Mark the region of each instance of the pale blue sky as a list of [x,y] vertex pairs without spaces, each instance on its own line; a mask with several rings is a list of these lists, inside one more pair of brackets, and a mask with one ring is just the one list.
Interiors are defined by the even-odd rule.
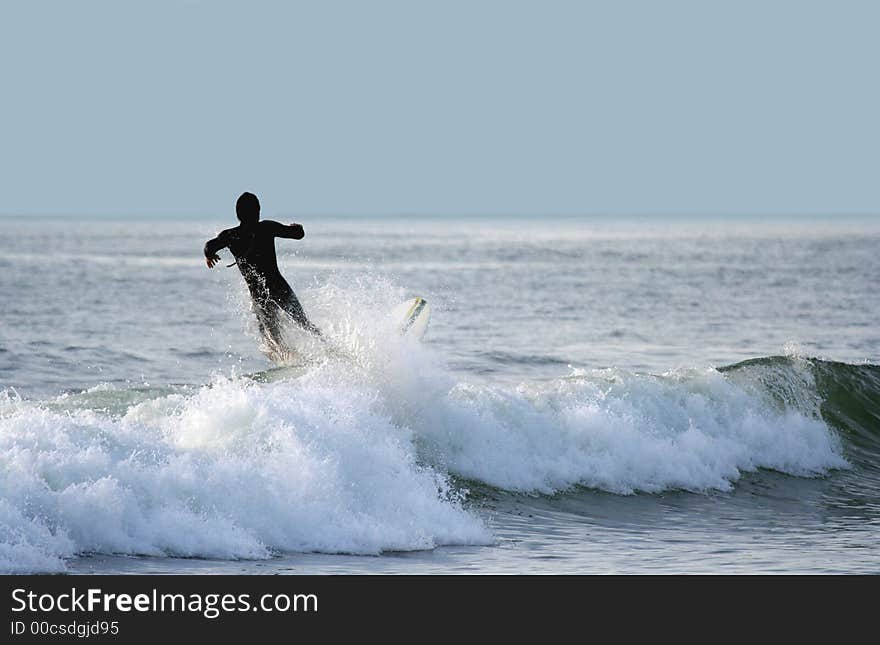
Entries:
[[604,2],[518,1],[202,2],[181,0],[44,2],[7,0],[0,5],[0,213],[232,213],[235,197],[245,189],[257,192],[271,213],[791,213],[880,212],[880,90],[878,86],[880,3],[843,1],[628,1]]

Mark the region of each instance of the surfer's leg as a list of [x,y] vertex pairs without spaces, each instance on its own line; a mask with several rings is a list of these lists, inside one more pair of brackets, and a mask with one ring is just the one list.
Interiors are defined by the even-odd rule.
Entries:
[[299,301],[292,290],[287,289],[277,301],[279,307],[292,317],[296,323],[308,331],[318,336],[322,335],[319,329],[307,318]]
[[269,301],[261,305],[255,302],[255,309],[260,335],[269,347],[275,352],[282,352],[287,350],[278,316],[277,306],[273,302]]

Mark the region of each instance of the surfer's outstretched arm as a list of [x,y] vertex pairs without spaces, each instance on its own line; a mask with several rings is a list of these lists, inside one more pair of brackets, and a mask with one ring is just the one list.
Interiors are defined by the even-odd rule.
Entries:
[[216,252],[225,247],[229,244],[227,231],[222,231],[218,236],[205,243],[204,252],[208,268],[212,268],[220,259]]
[[302,239],[304,236],[304,230],[301,224],[294,223],[287,225],[275,221],[265,220],[264,225],[274,237],[293,239]]

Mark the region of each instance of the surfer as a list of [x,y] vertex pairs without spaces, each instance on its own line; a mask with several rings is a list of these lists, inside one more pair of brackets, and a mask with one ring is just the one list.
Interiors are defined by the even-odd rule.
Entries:
[[212,268],[220,259],[216,252],[223,248],[229,248],[249,290],[261,335],[274,350],[283,352],[287,349],[283,341],[282,328],[285,313],[308,332],[321,336],[319,329],[308,320],[299,301],[288,283],[278,269],[275,249],[274,238],[303,239],[304,231],[302,225],[294,223],[287,225],[271,220],[260,220],[260,204],[256,195],[246,191],[236,201],[236,214],[241,225],[223,231],[204,245],[204,253],[208,268]]

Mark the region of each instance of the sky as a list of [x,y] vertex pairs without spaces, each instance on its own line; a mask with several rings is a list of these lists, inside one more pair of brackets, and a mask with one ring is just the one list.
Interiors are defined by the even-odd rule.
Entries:
[[259,194],[265,211],[292,214],[663,214],[880,213],[880,84],[878,80],[880,3],[849,1],[531,1],[504,0],[260,2],[6,0],[0,12],[0,214],[232,214],[236,196],[246,189]]

